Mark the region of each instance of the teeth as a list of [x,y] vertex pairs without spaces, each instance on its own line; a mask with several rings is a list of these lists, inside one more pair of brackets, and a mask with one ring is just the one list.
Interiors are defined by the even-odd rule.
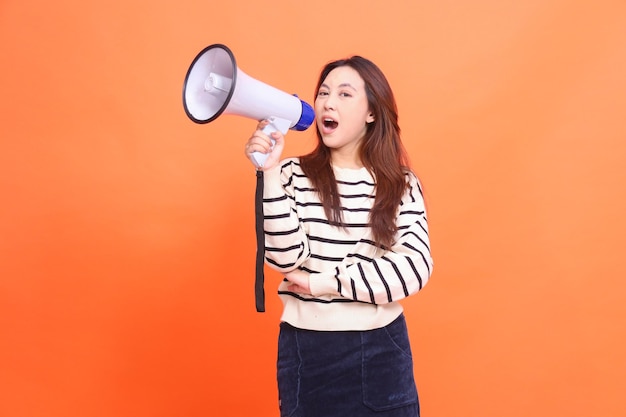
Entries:
[[331,128],[333,129],[337,127],[338,126],[338,122],[333,119],[328,117],[323,119],[323,123],[327,128]]

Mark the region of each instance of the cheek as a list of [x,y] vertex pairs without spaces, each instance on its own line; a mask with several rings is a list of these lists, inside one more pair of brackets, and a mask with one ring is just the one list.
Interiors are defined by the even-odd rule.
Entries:
[[367,118],[365,117],[354,117],[349,121],[350,129],[353,131],[360,131],[366,129],[367,125]]

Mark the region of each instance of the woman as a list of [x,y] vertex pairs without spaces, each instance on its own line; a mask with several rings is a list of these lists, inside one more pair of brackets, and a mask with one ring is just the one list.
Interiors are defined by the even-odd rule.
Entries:
[[363,57],[356,56],[332,62],[323,67],[317,86],[314,106],[318,144],[313,152],[299,158],[280,159],[285,139],[279,131],[266,136],[261,130],[268,124],[262,120],[246,145],[246,154],[254,164],[253,151],[269,154],[263,167],[264,175],[263,200],[266,262],[285,276],[278,292],[284,304],[279,337],[278,358],[278,381],[281,416],[341,417],[380,416],[390,417],[419,416],[419,403],[414,380],[411,350],[402,308],[398,301],[420,290],[430,277],[432,266],[425,208],[419,181],[410,169],[400,138],[396,103],[386,77],[375,64]]

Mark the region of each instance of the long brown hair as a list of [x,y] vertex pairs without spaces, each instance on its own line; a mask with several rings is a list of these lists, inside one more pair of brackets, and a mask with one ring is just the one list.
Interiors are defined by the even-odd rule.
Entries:
[[[370,111],[374,116],[374,122],[367,124],[366,133],[359,150],[360,159],[366,169],[371,173],[375,180],[375,200],[369,215],[369,222],[375,242],[382,247],[392,246],[397,227],[395,220],[398,207],[407,186],[405,174],[409,168],[408,158],[401,141],[397,107],[391,87],[381,70],[371,61],[360,56],[352,57],[331,62],[322,69],[315,91],[315,95],[330,72],[336,68],[343,66],[349,66],[358,72],[364,81]],[[341,228],[342,214],[337,184],[332,168],[330,149],[324,144],[319,130],[317,130],[318,144],[314,150],[300,159],[302,169],[317,190],[329,221]]]

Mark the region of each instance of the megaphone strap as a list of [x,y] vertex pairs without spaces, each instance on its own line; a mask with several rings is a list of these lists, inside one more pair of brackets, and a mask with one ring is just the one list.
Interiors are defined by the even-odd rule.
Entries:
[[263,188],[264,190],[263,174],[263,170],[257,170],[256,173],[257,180],[255,194],[255,223],[257,244],[256,263],[255,286],[255,299],[257,312],[265,312],[264,276],[264,238],[264,225],[263,202]]

